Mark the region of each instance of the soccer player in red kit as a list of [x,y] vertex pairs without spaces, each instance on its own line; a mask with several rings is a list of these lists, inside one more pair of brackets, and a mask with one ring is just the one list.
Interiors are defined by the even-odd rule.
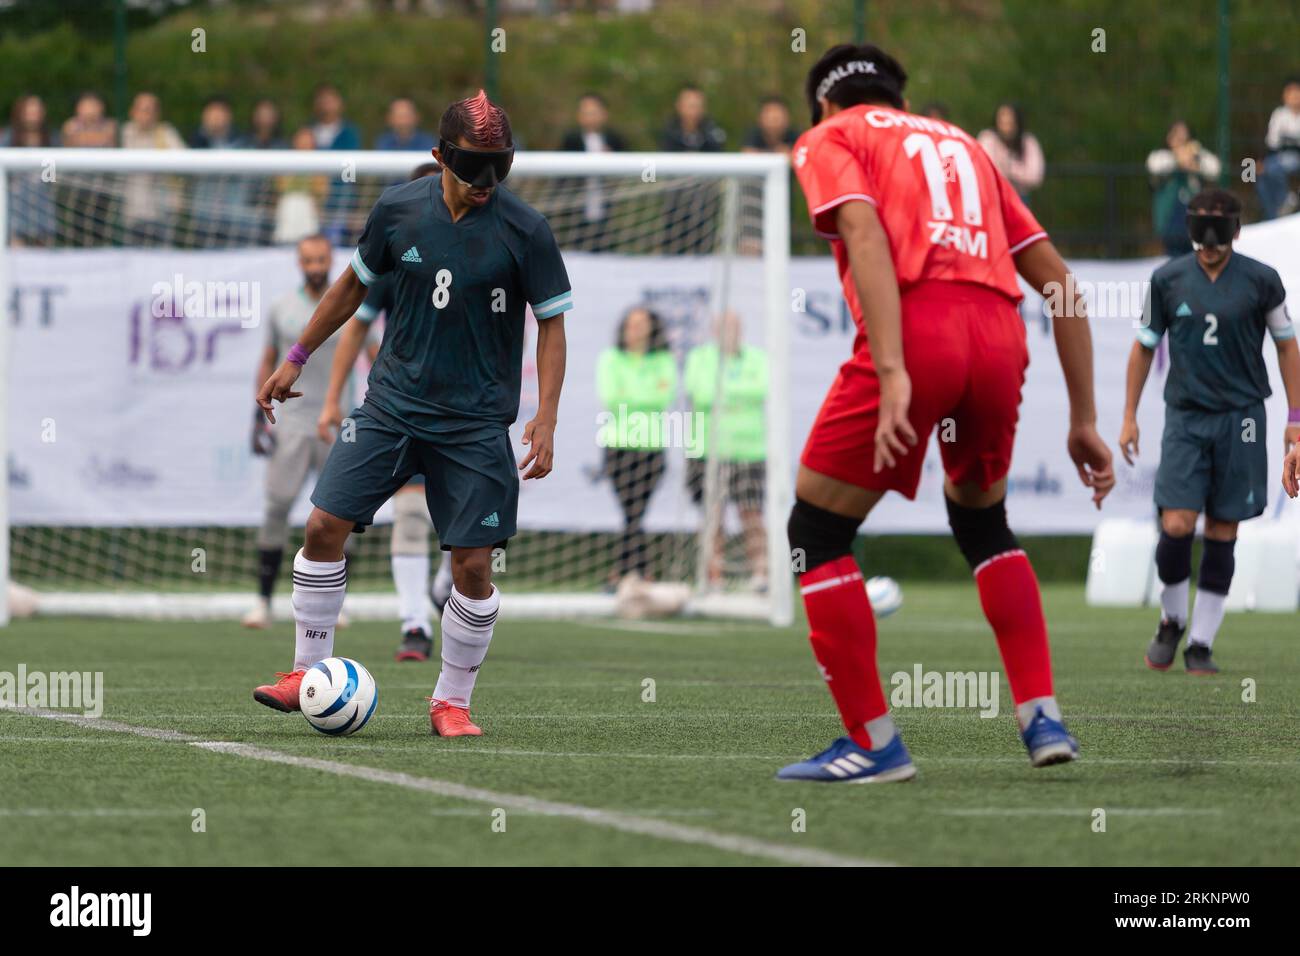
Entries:
[[971,135],[948,123],[904,111],[905,72],[896,60],[873,45],[839,45],[826,52],[807,77],[807,94],[814,125],[795,144],[793,163],[818,233],[830,239],[846,301],[858,326],[853,355],[842,367],[820,410],[802,455],[788,532],[817,660],[848,733],[811,759],[782,768],[777,778],[834,782],[909,780],[916,771],[888,712],[877,669],[875,620],[851,546],[859,525],[887,490],[915,498],[930,432],[943,421],[944,489],[953,536],[973,571],[983,610],[997,638],[1023,739],[1034,767],[1076,759],[1077,743],[1064,727],[1054,695],[1047,634],[1036,576],[1007,524],[1004,502],[1027,354],[1016,273],[1056,305],[1053,329],[1071,406],[1067,450],[1098,507],[1115,482],[1110,453],[1095,429],[1090,329],[1079,302],[1064,300],[1068,271],[1044,231]]

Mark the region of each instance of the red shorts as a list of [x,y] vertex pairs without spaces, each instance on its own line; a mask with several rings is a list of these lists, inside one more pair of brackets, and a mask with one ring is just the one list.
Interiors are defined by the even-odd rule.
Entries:
[[917,284],[901,297],[901,325],[904,359],[912,386],[909,420],[917,435],[919,444],[897,459],[894,467],[873,472],[874,440],[879,404],[879,382],[869,351],[863,348],[843,365],[820,410],[802,454],[801,463],[813,471],[868,489],[899,492],[910,499],[916,496],[931,430],[940,425],[940,451],[946,475],[956,484],[977,483],[984,490],[1008,474],[1028,353],[1024,324],[1015,305],[1003,295],[975,284],[934,281]]

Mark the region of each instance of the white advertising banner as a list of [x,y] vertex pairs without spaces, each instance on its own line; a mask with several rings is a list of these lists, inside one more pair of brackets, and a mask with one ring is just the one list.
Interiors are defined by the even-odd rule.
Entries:
[[[272,301],[299,285],[295,255],[285,248],[214,252],[10,249],[8,255],[12,319],[8,398],[10,515],[16,525],[252,525],[260,522],[264,461],[250,454],[254,383],[264,332],[260,324]],[[522,528],[596,530],[617,528],[621,520],[611,487],[599,477],[598,416],[594,374],[598,354],[612,344],[621,315],[632,305],[646,302],[662,314],[678,356],[710,335],[722,273],[714,259],[566,255],[576,305],[566,320],[569,353],[552,476],[524,485],[519,512]],[[1162,420],[1166,354],[1158,354],[1141,406],[1142,456],[1136,468],[1118,464],[1119,484],[1098,514],[1065,453],[1067,402],[1050,326],[1032,300],[1024,306],[1031,357],[1011,475],[1008,507],[1013,525],[1023,533],[1091,532],[1101,516],[1149,517]],[[792,260],[790,286],[803,292],[804,311],[791,313],[791,467],[835,370],[849,355],[853,336],[832,261],[828,256]],[[1123,404],[1125,367],[1147,280],[1160,260],[1071,263],[1091,307],[1100,431],[1109,443],[1117,438]],[[869,524],[877,532],[947,532],[939,457],[932,439],[916,503],[889,495]],[[1245,228],[1237,249],[1277,267],[1293,300],[1300,295],[1300,216]],[[750,343],[762,345],[763,312],[761,263],[740,258],[724,283]],[[686,499],[680,449],[653,500],[646,524],[652,529],[695,528],[699,518]],[[1268,404],[1269,467],[1280,473],[1286,405],[1271,344],[1265,343],[1275,393]],[[526,348],[521,424],[536,407],[532,334]],[[1279,485],[1272,491],[1271,514],[1284,510]],[[521,458],[525,452],[518,423],[511,431]],[[304,493],[294,513],[301,522],[308,507]],[[337,251],[336,270],[345,267],[350,251]]]

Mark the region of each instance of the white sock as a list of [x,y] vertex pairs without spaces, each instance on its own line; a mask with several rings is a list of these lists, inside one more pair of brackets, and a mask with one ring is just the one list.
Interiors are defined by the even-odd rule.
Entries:
[[429,555],[393,554],[391,558],[392,574],[398,597],[402,633],[417,627],[427,635],[432,634],[428,612],[426,592],[429,575]]
[[490,596],[479,600],[466,597],[453,586],[442,617],[442,668],[432,698],[460,707],[468,708],[479,669],[486,656],[491,639],[500,601],[499,590],[493,584]]
[[1061,718],[1061,712],[1058,704],[1054,696],[1045,696],[1027,700],[1016,706],[1016,714],[1022,732],[1036,716],[1037,710],[1041,707],[1045,716],[1059,722]]
[[872,751],[879,750],[888,745],[896,735],[895,725],[890,714],[886,714],[867,722],[865,728],[870,739]]
[[451,551],[441,551],[442,557],[433,585],[433,596],[436,601],[446,601],[450,596],[453,586],[451,555]]
[[1194,603],[1189,634],[1189,643],[1211,648],[1223,620],[1227,595],[1198,588]]
[[296,629],[296,643],[293,670],[306,670],[316,663],[333,655],[334,633],[344,600],[346,584],[345,561],[321,562],[307,560],[300,549],[294,559],[292,604]]
[[1190,579],[1188,578],[1174,584],[1163,584],[1161,595],[1162,614],[1164,618],[1181,626],[1185,625],[1187,621],[1187,611]]

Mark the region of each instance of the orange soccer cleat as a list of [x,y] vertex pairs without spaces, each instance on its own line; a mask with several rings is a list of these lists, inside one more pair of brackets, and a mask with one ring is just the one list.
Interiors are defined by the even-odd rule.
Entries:
[[452,705],[445,701],[429,698],[432,733],[437,736],[447,737],[468,736],[482,736],[482,729],[471,721],[468,709]]
[[253,693],[254,700],[273,709],[287,713],[299,711],[299,689],[306,670],[300,670],[289,673],[277,672],[277,681],[273,684],[257,686]]

